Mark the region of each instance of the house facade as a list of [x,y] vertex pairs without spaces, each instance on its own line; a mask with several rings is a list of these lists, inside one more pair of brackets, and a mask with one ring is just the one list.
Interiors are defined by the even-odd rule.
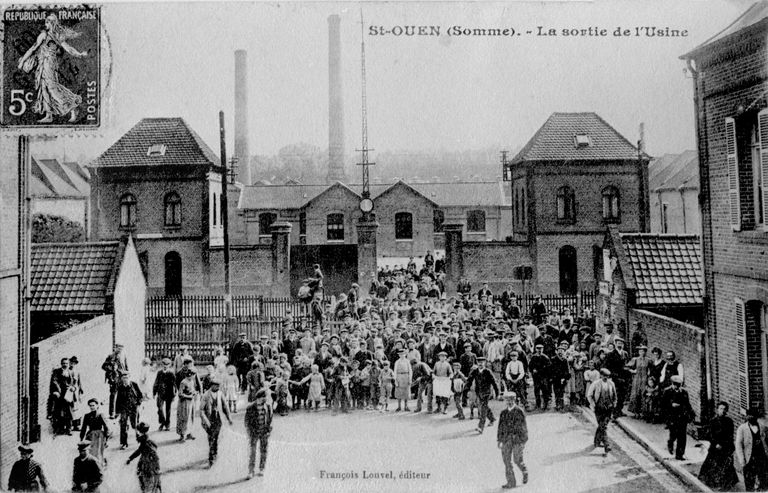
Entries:
[[512,240],[528,244],[529,260],[519,259],[532,267],[535,288],[538,292],[571,294],[596,287],[596,277],[602,257],[602,244],[606,226],[613,223],[623,232],[643,232],[649,229],[648,187],[648,157],[595,113],[554,113],[509,163],[504,175],[509,182],[512,205]]
[[649,162],[650,214],[651,232],[665,234],[701,234],[701,216],[699,202],[699,184],[698,153],[692,149],[679,154],[666,154]]
[[706,322],[713,402],[727,401],[735,418],[741,419],[751,407],[765,410],[768,403],[768,266],[766,259],[768,248],[768,103],[765,90],[768,29],[768,2],[760,0],[726,28],[682,57],[693,77],[700,177]]

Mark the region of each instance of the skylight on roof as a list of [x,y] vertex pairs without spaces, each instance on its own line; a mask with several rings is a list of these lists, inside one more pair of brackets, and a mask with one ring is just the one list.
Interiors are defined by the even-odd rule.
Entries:
[[166,151],[166,145],[164,144],[155,144],[150,146],[147,152],[147,156],[151,157],[158,156],[164,156]]
[[589,136],[585,134],[576,134],[574,137],[575,148],[579,148],[590,147],[592,144],[591,140]]

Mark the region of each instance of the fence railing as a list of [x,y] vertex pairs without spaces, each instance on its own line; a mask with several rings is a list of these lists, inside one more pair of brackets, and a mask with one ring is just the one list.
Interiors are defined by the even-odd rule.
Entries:
[[[224,296],[206,295],[192,295],[187,296],[170,297],[162,296],[148,298],[145,304],[145,317],[226,317],[226,306]],[[248,295],[232,296],[232,317],[241,317],[258,318],[264,316],[262,308],[263,296]]]

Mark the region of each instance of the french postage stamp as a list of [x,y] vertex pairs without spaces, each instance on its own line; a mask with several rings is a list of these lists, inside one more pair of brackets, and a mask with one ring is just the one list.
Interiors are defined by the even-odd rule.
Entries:
[[101,122],[101,113],[100,10],[99,6],[79,5],[51,6],[8,8],[3,11],[2,18],[4,31],[2,81],[2,109],[0,123],[3,127],[41,127],[45,128],[98,127]]

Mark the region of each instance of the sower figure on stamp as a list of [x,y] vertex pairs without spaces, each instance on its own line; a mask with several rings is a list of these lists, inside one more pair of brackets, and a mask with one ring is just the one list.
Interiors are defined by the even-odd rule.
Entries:
[[501,449],[503,464],[504,462],[507,483],[501,487],[507,489],[516,487],[516,480],[512,461],[521,469],[524,484],[528,482],[528,472],[523,458],[524,447],[528,439],[528,434],[526,418],[523,410],[517,403],[517,395],[513,392],[508,392],[503,395],[508,407],[500,412],[497,436],[498,447]]
[[262,476],[265,468],[267,457],[269,436],[272,430],[272,421],[273,413],[272,408],[266,401],[266,389],[260,389],[255,395],[255,400],[247,405],[245,417],[245,424],[249,439],[249,466],[248,479],[254,477],[256,456],[256,447],[259,446],[260,451],[259,470],[258,475]]
[[220,382],[215,377],[211,382],[211,386],[203,395],[200,406],[200,413],[202,425],[208,435],[209,445],[209,467],[212,467],[217,457],[219,436],[222,425],[222,414],[226,418],[230,425],[232,425],[230,414],[221,392],[219,392]]

